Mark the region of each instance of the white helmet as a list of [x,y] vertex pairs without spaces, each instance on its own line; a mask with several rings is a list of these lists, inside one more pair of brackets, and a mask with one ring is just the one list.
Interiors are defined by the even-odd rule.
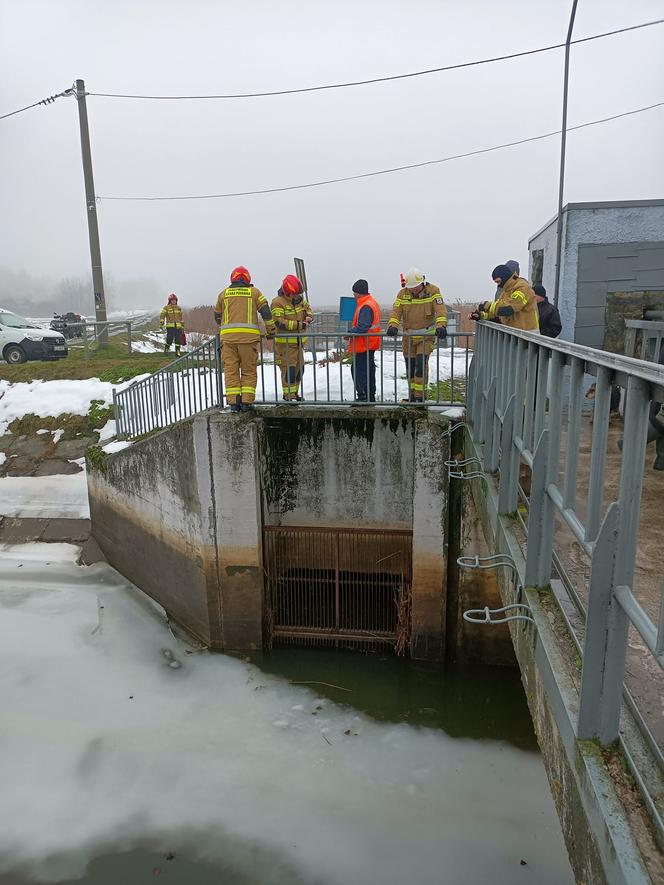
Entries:
[[408,271],[405,277],[405,287],[409,289],[413,289],[425,283],[425,276],[419,269],[412,267]]

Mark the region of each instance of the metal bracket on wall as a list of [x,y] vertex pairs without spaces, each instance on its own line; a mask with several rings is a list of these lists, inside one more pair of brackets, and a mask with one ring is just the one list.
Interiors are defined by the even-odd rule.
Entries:
[[444,432],[443,430],[442,436],[450,436],[456,431],[462,428],[470,427],[467,422],[458,422],[448,426]]
[[[482,557],[478,555],[472,556],[462,556],[457,559],[457,564],[461,568],[484,570],[493,570],[503,567],[510,569],[514,579],[516,591],[516,604],[520,606],[521,602],[523,588],[518,579],[518,569],[512,557],[507,554],[501,553]],[[473,611],[484,611],[481,609]],[[502,611],[498,609],[494,611]]]
[[[476,458],[470,458],[462,460],[449,460],[444,462],[448,469],[448,475],[450,479],[460,479],[464,480],[480,478],[487,480],[482,468],[482,462]],[[472,470],[465,472],[461,469],[469,465],[478,465],[481,470]]]
[[[504,607],[493,609],[486,607],[483,609],[471,609],[463,612],[463,619],[468,622],[478,624],[503,624],[512,621],[523,621],[535,624],[534,618],[530,617],[531,611],[530,606],[520,603],[516,603]],[[501,618],[492,618],[492,615],[506,613],[516,610],[517,614],[511,614]]]

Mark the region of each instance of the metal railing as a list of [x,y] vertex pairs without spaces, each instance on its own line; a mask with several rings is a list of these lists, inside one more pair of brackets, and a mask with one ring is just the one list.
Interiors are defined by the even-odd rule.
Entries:
[[[296,406],[300,402],[336,405],[383,403],[413,405],[410,395],[409,374],[419,373],[425,406],[448,406],[464,404],[473,333],[450,334],[445,349],[434,335],[419,332],[396,338],[384,334],[351,336],[369,345],[369,338],[380,338],[380,349],[372,353],[375,370],[375,393],[371,385],[371,359],[368,366],[365,354],[348,353],[349,335],[328,333],[284,334],[293,344],[285,346],[276,341],[274,353],[264,348],[264,338],[259,339],[255,403],[273,405],[284,402],[284,386],[297,389],[288,404]],[[222,347],[221,354],[216,336],[153,374],[114,394],[118,434],[133,438],[170,425],[208,408],[226,405]],[[368,383],[362,387],[362,371],[367,373]],[[428,356],[422,353],[423,348],[430,352]]]
[[122,330],[126,330],[128,353],[132,354],[132,321],[120,320],[122,321],[107,321],[103,322],[93,321],[84,321],[65,324],[67,329],[77,329],[81,331],[81,335],[72,339],[65,336],[69,346],[78,340],[82,339],[85,354],[85,358],[89,358],[89,353],[90,349],[98,340],[101,333],[105,331],[110,335],[119,334]]
[[[664,337],[664,320],[625,320],[626,331],[625,338],[625,352],[627,356],[641,357],[639,359],[658,363]],[[637,334],[641,332],[639,353],[637,355]]]
[[198,412],[220,405],[222,398],[221,367],[217,337],[210,339],[153,374],[136,381],[122,391],[113,390],[114,411],[118,437],[135,438],[165,428]]
[[[527,518],[523,521],[527,531],[525,586],[544,589],[551,584],[557,516],[563,522],[590,562],[577,736],[609,745],[619,737],[629,626],[633,626],[660,668],[664,668],[664,602],[660,602],[659,626],[655,625],[635,597],[634,584],[644,464],[651,402],[664,402],[664,368],[639,360],[488,323],[479,323],[469,381],[468,403],[472,437],[486,474],[498,475],[498,512],[516,515],[519,501],[521,463],[531,470]],[[605,503],[611,385],[620,385],[626,392],[620,475],[616,501]],[[581,411],[584,375],[596,375],[596,397],[590,445],[587,496],[581,501],[580,450],[582,428]],[[566,418],[564,466],[561,462],[562,427]],[[569,384],[563,384],[564,374],[570,374]]]

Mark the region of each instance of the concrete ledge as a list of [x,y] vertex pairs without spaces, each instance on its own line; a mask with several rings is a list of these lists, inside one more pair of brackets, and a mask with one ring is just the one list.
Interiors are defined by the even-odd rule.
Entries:
[[89,519],[45,518],[15,518],[5,517],[0,519],[0,543],[13,544],[39,541],[46,542],[69,542],[76,543],[85,542],[91,535],[91,523]]

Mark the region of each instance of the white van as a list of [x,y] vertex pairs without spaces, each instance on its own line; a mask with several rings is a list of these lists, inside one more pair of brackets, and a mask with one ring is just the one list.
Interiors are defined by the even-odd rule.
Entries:
[[0,354],[6,362],[13,365],[25,362],[29,360],[54,360],[67,357],[68,351],[65,339],[60,333],[36,326],[28,320],[0,307]]

